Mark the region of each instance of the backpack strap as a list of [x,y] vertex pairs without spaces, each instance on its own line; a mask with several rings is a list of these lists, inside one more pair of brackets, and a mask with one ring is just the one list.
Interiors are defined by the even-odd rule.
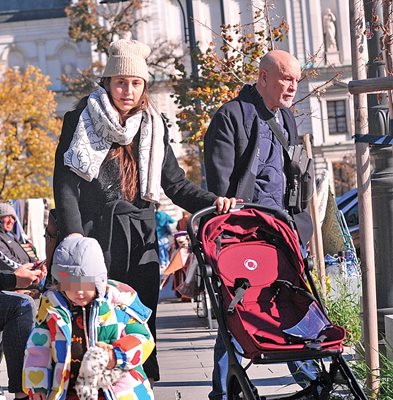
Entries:
[[290,150],[288,141],[285,137],[278,125],[274,117],[273,117],[267,120],[266,120],[266,121],[272,131],[278,140],[289,156],[290,156],[289,152]]

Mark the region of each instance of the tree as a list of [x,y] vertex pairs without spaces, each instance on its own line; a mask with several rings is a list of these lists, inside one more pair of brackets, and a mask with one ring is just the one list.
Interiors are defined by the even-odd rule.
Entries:
[[[210,43],[206,51],[196,50],[193,56],[198,66],[199,74],[197,78],[187,74],[184,64],[180,61],[176,65],[176,72],[172,77],[174,92],[173,97],[178,107],[177,122],[180,130],[183,134],[183,142],[194,148],[189,152],[193,154],[200,153],[200,162],[203,155],[203,139],[211,119],[213,115],[221,105],[235,97],[244,84],[256,81],[258,76],[259,60],[268,51],[275,48],[276,43],[287,37],[289,30],[289,26],[285,19],[280,20],[277,26],[273,26],[269,14],[269,6],[266,1],[264,9],[257,9],[250,24],[222,25],[219,33],[215,33],[217,40]],[[318,74],[316,65],[323,60],[322,54],[323,50],[322,45],[320,50],[315,54],[309,55],[303,68],[301,80],[315,78]],[[340,79],[340,74],[334,71],[331,78],[319,86],[295,103],[293,108],[296,115],[296,104],[313,95],[318,96],[322,95],[327,87]],[[196,170],[200,172],[197,161],[189,170],[195,175]],[[198,160],[195,156],[192,160]],[[187,177],[191,178],[189,172]]]
[[258,75],[258,61],[272,46],[272,42],[284,40],[290,26],[283,19],[278,26],[273,28],[266,22],[263,16],[266,10],[256,10],[252,23],[247,25],[222,25],[219,33],[215,35],[222,43],[219,47],[216,42],[211,42],[206,51],[202,52],[199,48],[192,56],[198,65],[198,78],[188,75],[185,66],[179,58],[175,65],[176,73],[171,76],[174,90],[173,98],[179,109],[176,121],[183,136],[183,143],[188,143],[187,154],[182,161],[185,166],[188,178],[200,185],[202,176],[200,168],[202,163],[203,151],[203,138],[212,117],[215,112],[221,105],[235,97],[245,83],[255,81]]
[[60,120],[56,118],[56,110],[55,93],[48,89],[51,83],[48,77],[42,74],[38,68],[29,65],[25,72],[21,72],[17,69],[8,69],[0,83],[0,197],[2,201],[11,199],[39,197],[51,197],[51,185],[50,180],[53,170],[55,149],[60,130]]
[[184,64],[178,62],[175,66],[177,72],[172,77],[174,92],[173,96],[180,111],[177,114],[179,128],[184,133],[184,141],[202,146],[202,141],[211,118],[216,110],[224,103],[235,97],[243,85],[247,82],[255,81],[258,74],[258,61],[269,49],[269,42],[283,39],[288,31],[288,25],[284,20],[267,35],[264,29],[257,28],[263,18],[263,10],[256,10],[253,22],[249,25],[243,26],[239,24],[233,25],[222,25],[221,30],[217,37],[223,42],[217,51],[217,43],[211,42],[205,52],[197,50],[193,56],[198,66],[199,75],[196,79],[187,74]]
[[[108,48],[111,42],[118,37],[130,37],[140,24],[149,22],[149,18],[142,11],[148,5],[148,1],[138,0],[129,0],[125,2],[125,6],[120,9],[120,3],[97,4],[97,0],[78,0],[77,2],[69,6],[65,10],[70,22],[69,29],[70,38],[77,42],[86,41],[92,44],[96,52],[108,55]],[[151,85],[159,78],[168,76],[167,70],[178,60],[179,49],[177,44],[157,38],[151,48],[151,53],[147,61],[151,77]],[[81,97],[91,92],[102,72],[104,67],[100,62],[95,62],[91,67],[81,71],[77,76],[68,76],[63,74],[61,78],[68,90],[68,95]]]

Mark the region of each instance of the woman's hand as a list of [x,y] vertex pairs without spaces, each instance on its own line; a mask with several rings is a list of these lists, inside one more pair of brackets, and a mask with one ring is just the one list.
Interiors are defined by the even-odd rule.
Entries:
[[218,197],[213,204],[214,205],[216,206],[218,214],[220,214],[227,213],[230,209],[235,207],[238,200],[236,198]]

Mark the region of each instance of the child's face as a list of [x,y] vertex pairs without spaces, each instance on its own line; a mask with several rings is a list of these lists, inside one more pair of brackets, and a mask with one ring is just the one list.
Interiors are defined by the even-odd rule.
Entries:
[[95,286],[93,282],[81,282],[77,283],[75,282],[71,282],[73,283],[61,284],[61,290],[65,293],[67,297],[74,305],[81,306],[85,306],[92,302],[96,297],[96,290]]

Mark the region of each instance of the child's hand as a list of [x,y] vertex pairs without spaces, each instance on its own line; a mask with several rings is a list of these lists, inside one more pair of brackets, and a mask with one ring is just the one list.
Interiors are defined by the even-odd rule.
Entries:
[[38,393],[34,393],[31,398],[33,400],[46,400],[46,394],[42,392],[36,392]]
[[116,365],[116,359],[115,355],[113,351],[113,346],[104,342],[97,342],[94,344],[98,347],[100,347],[108,351],[109,360],[107,366],[108,369],[113,369]]

